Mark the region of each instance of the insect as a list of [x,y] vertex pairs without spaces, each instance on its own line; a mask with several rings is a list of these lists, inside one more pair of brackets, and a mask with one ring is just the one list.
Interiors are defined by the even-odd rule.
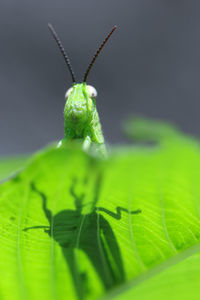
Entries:
[[64,110],[65,127],[64,130],[64,139],[59,144],[60,147],[64,141],[79,139],[83,141],[82,147],[84,151],[89,152],[92,147],[96,152],[105,157],[106,155],[106,149],[100,121],[96,106],[95,100],[97,96],[97,90],[92,86],[86,84],[87,79],[91,69],[99,54],[117,27],[115,25],[107,36],[98,49],[91,61],[84,75],[82,84],[76,82],[75,74],[73,70],[69,59],[62,44],[60,39],[51,24],[48,24],[48,26],[52,35],[56,41],[66,63],[71,75],[72,79],[72,87],[68,89],[65,95],[66,102]]

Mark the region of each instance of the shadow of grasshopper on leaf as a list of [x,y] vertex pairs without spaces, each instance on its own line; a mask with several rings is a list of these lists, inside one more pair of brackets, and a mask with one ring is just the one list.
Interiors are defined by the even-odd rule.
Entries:
[[80,300],[85,299],[90,292],[86,272],[80,272],[78,263],[75,254],[75,249],[80,249],[86,254],[96,271],[105,289],[108,290],[115,286],[125,282],[125,275],[119,247],[112,229],[108,221],[99,213],[102,212],[106,213],[117,220],[120,220],[122,211],[133,214],[137,214],[141,212],[141,210],[131,211],[130,213],[127,209],[120,207],[116,207],[116,213],[110,211],[102,207],[95,207],[98,199],[101,181],[101,177],[98,177],[96,184],[96,188],[92,211],[86,214],[82,213],[83,204],[82,204],[85,194],[78,196],[75,192],[76,178],[73,182],[70,191],[74,199],[74,202],[76,209],[74,210],[69,209],[60,211],[55,216],[47,207],[47,198],[43,192],[38,190],[34,183],[31,183],[31,189],[41,197],[42,201],[42,207],[45,215],[49,222],[49,226],[37,226],[25,228],[24,231],[27,231],[31,229],[44,228],[46,233],[60,245],[63,255],[70,270],[78,298]]

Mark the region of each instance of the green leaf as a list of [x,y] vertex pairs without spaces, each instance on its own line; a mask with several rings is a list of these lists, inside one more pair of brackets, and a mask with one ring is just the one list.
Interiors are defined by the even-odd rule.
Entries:
[[200,278],[199,274],[200,260],[200,253],[190,256],[177,264],[174,265],[170,268],[162,272],[158,272],[149,278],[145,278],[141,283],[126,289],[126,290],[114,299],[119,300],[133,299],[140,300],[152,300],[159,299],[168,300],[169,298],[172,300],[199,300],[199,294]]
[[[171,271],[179,261],[186,262],[182,269],[188,269],[187,258],[200,250],[200,191],[199,180],[200,155],[198,142],[171,129],[169,135],[168,126],[145,123],[142,128],[142,136],[146,138],[150,132],[157,144],[148,147],[136,146],[114,149],[106,161],[90,157],[71,144],[61,148],[49,148],[35,156],[24,171],[14,178],[0,186],[0,238],[1,242],[0,253],[0,295],[2,299],[85,299],[109,299],[117,297],[121,299],[142,298],[139,293],[147,297],[149,289],[153,286],[162,284],[149,299],[161,299],[164,288],[162,273]],[[134,125],[131,121],[129,126],[134,130]],[[172,271],[174,279],[177,273]],[[149,282],[155,278],[155,283]],[[137,137],[141,136],[138,131]]]
[[5,179],[8,178],[21,170],[26,166],[27,160],[27,156],[19,156],[17,157],[9,157],[1,158],[0,161],[0,182]]

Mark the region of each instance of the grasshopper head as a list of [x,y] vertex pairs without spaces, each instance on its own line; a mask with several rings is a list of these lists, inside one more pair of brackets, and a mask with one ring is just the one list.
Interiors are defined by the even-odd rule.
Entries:
[[116,29],[115,25],[99,47],[92,59],[83,77],[83,83],[76,83],[76,78],[69,59],[61,42],[59,38],[52,25],[48,24],[49,29],[57,44],[63,56],[68,69],[70,72],[73,84],[73,86],[67,91],[65,96],[67,101],[65,107],[64,111],[65,121],[65,136],[73,138],[83,138],[84,134],[88,134],[89,129],[100,124],[98,116],[96,109],[95,98],[97,95],[96,89],[91,86],[86,84],[88,76],[99,54],[110,37]]
[[96,106],[95,103],[95,99],[97,95],[97,92],[95,88],[89,85],[86,85],[86,83],[77,83],[79,84],[75,84],[69,89],[68,89],[65,95],[66,101],[65,109],[64,112],[65,120],[67,119],[71,124],[78,125],[83,125],[90,121],[92,116],[91,115]]

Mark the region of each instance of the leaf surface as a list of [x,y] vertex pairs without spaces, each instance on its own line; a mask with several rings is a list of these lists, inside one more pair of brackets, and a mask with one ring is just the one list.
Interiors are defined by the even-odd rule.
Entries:
[[[89,156],[70,145],[61,149],[51,148],[39,153],[22,173],[0,186],[0,237],[1,241],[0,256],[0,298],[5,299],[73,299],[110,299],[114,297],[128,298],[133,292],[134,298],[142,299],[136,291],[141,288],[141,295],[157,282],[147,283],[172,269],[167,268],[199,251],[200,231],[200,192],[199,179],[200,155],[198,142],[191,138],[187,137],[170,127],[170,134],[167,128],[150,123],[142,127],[142,134],[145,139],[149,132],[158,143],[150,147],[138,146],[126,147],[113,150],[106,161],[96,159]],[[132,136],[141,136],[140,126],[136,128],[130,123]],[[152,298],[156,299],[163,292],[160,286],[157,293]],[[143,283],[148,285],[142,289]],[[145,128],[149,130],[146,135]],[[162,283],[164,279],[157,280]]]
[[24,168],[27,162],[27,156],[19,156],[17,157],[9,157],[1,158],[0,161],[0,182],[5,179],[8,178],[18,172]]
[[199,253],[197,253],[184,259],[180,262],[167,269],[162,272],[158,272],[148,278],[144,279],[141,283],[135,286],[130,287],[121,292],[120,295],[115,297],[116,300],[124,300],[128,299],[143,300],[150,300],[161,299],[165,300],[169,299],[176,300],[199,300],[199,294],[200,278],[199,274],[200,262],[200,257]]

